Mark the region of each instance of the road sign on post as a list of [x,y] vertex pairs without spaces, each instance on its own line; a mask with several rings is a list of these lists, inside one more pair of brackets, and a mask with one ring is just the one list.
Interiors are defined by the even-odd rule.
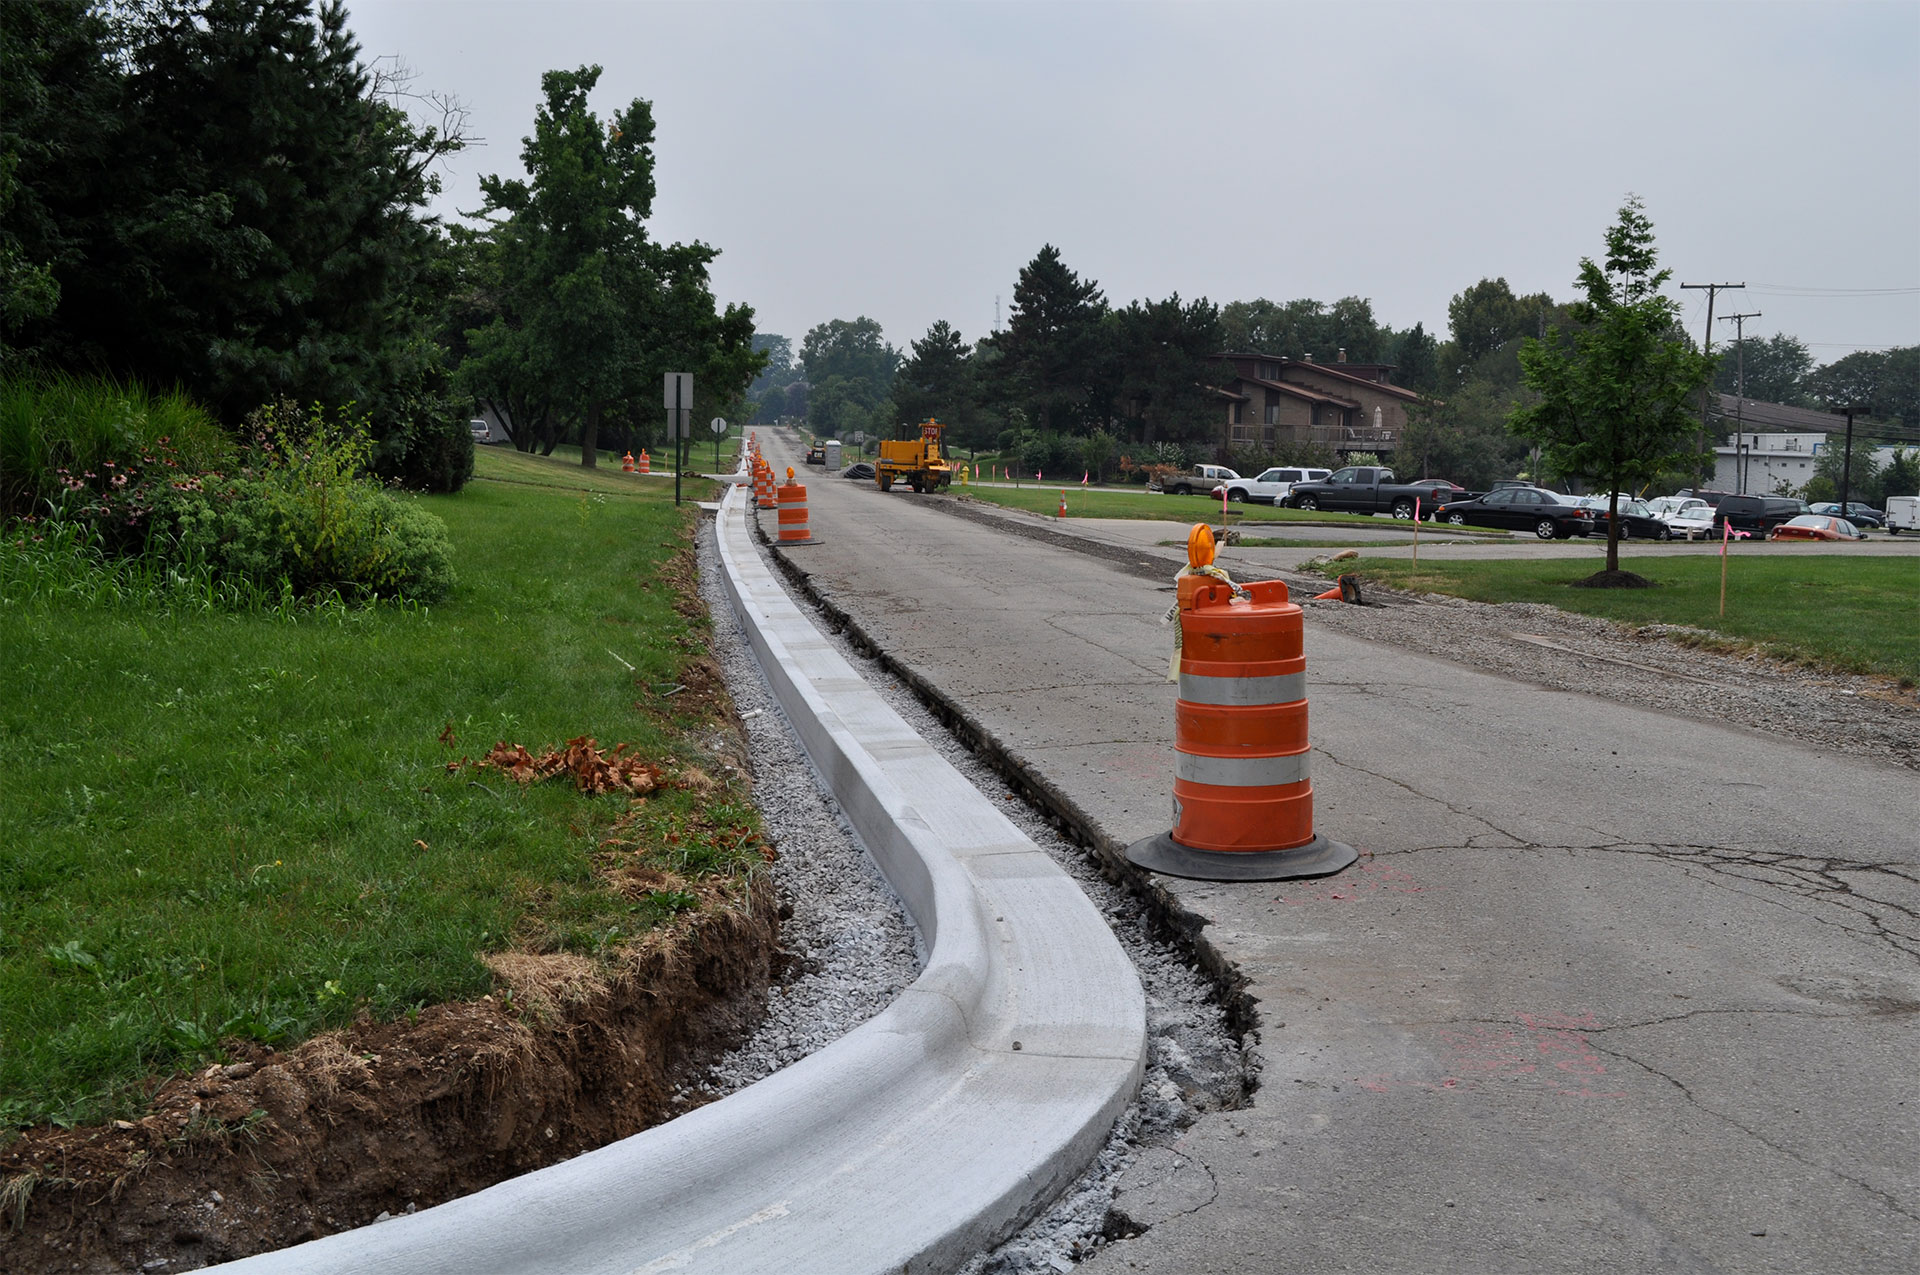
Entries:
[[710,423],[709,427],[714,436],[715,469],[717,473],[720,464],[719,449],[720,438],[725,435],[728,425],[724,418],[716,417]]
[[681,471],[685,466],[685,440],[689,437],[693,392],[693,379],[691,373],[679,372],[664,373],[664,404],[669,414],[669,433],[675,442],[675,505],[681,504]]

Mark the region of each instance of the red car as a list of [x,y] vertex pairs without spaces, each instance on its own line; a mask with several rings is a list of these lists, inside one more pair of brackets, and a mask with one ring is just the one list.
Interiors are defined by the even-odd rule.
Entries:
[[1866,535],[1845,519],[1823,515],[1806,514],[1795,517],[1771,529],[1766,537],[1770,540],[1807,540],[1830,541],[1867,539]]

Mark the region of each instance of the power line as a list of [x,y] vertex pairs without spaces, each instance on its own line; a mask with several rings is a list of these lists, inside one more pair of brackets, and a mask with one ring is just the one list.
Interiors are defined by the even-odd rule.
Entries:
[[[1835,298],[1910,295],[1920,294],[1920,286],[1885,288],[1828,288],[1766,283],[1756,283],[1751,286],[1754,291],[1767,295],[1797,296],[1810,298],[1823,297]],[[1680,285],[1684,287],[1702,285]]]

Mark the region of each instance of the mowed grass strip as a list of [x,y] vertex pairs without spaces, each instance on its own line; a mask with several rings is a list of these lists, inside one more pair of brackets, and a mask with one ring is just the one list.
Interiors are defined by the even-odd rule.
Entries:
[[1651,589],[1595,589],[1572,587],[1602,565],[1591,558],[1422,563],[1366,557],[1321,568],[1329,576],[1349,571],[1397,588],[1448,594],[1485,602],[1532,602],[1636,625],[1669,624],[1696,627],[1738,642],[1758,644],[1769,655],[1844,671],[1888,675],[1910,686],[1920,682],[1920,558],[1808,550],[1788,553],[1745,554],[1735,548],[1728,562],[1725,616],[1720,615],[1721,559],[1716,555],[1622,555],[1621,566],[1654,582]]
[[[1146,492],[1139,489],[1081,488],[1078,483],[1057,486],[989,487],[953,485],[951,493],[1006,507],[1052,516],[1057,514],[1062,491],[1066,492],[1068,517],[1159,520],[1187,523],[1206,522],[1217,525],[1221,520],[1221,501],[1209,497]],[[1298,510],[1250,502],[1228,504],[1228,523],[1293,523],[1411,530],[1410,522],[1375,515]],[[1433,526],[1430,531],[1423,526],[1422,534],[1451,539],[1488,537],[1507,538],[1508,532],[1474,528]]]
[[[421,498],[447,524],[456,549],[457,591],[433,608],[305,609],[259,614],[89,604],[46,589],[0,601],[0,742],[9,761],[0,814],[0,1122],[88,1122],[136,1110],[147,1078],[217,1054],[226,1036],[285,1044],[368,1011],[379,1018],[490,989],[481,954],[510,948],[604,952],[694,902],[690,893],[631,900],[600,884],[591,868],[600,833],[628,810],[625,796],[582,797],[562,778],[523,789],[495,770],[446,770],[451,757],[483,754],[497,739],[539,750],[585,734],[665,761],[693,722],[675,717],[680,669],[705,647],[704,624],[674,610],[675,590],[656,573],[688,538],[692,509],[676,510],[667,487],[483,449],[478,478],[459,496]],[[662,867],[686,874],[751,871],[752,849],[732,854],[699,828],[753,823],[742,796],[663,792],[645,808],[654,827],[675,830]]]
[[[1057,513],[1062,492],[1066,493],[1068,517],[1083,517],[1219,523],[1222,502],[1208,497],[1153,493],[1138,489],[1082,488],[1077,482],[1058,486],[951,486],[950,492],[1000,506],[1053,516]],[[1229,505],[1232,521],[1338,521],[1375,522],[1357,515],[1310,514],[1263,504],[1240,503]]]

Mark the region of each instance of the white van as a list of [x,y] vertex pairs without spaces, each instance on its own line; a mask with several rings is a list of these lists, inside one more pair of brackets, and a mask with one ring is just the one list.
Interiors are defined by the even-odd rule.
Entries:
[[1920,532],[1920,496],[1887,496],[1885,502],[1886,528],[1890,534],[1898,534],[1904,530]]

